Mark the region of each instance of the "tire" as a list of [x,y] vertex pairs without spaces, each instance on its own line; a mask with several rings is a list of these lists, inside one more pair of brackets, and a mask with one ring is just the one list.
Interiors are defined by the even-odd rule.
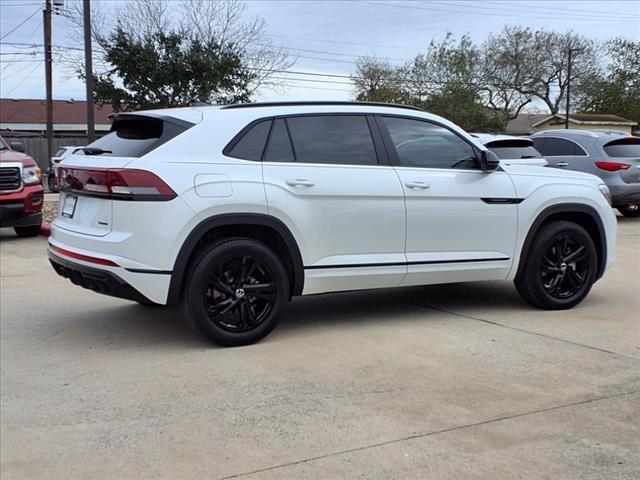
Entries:
[[48,188],[50,193],[58,193],[58,191],[54,175],[49,175],[48,178]]
[[40,234],[41,225],[31,225],[33,226],[15,227],[14,228],[15,233],[20,237],[34,237]]
[[280,259],[262,243],[251,239],[241,238],[229,238],[212,244],[203,249],[193,261],[187,272],[183,294],[183,307],[186,321],[196,330],[212,342],[222,346],[236,346],[252,344],[267,336],[275,327],[284,310],[289,297],[289,279]]
[[524,263],[515,280],[516,289],[527,302],[536,307],[551,310],[559,310],[572,308],[583,300],[589,292],[596,278],[598,261],[597,251],[594,242],[584,228],[572,222],[564,221],[557,221],[545,225],[537,232],[524,260]]
[[640,202],[636,202],[617,208],[620,213],[626,217],[635,218],[640,217]]

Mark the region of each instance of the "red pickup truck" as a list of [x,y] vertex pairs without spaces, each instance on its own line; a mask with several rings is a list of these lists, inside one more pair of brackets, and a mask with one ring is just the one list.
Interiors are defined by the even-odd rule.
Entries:
[[18,142],[9,144],[0,136],[0,227],[12,227],[18,236],[25,237],[38,235],[42,221],[42,210],[44,198],[44,193],[40,169],[32,158],[24,153],[24,146]]

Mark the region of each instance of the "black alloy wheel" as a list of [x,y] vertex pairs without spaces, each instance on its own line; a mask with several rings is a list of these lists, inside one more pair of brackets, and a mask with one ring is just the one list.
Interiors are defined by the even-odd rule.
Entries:
[[576,294],[583,288],[588,277],[590,268],[589,253],[586,246],[581,244],[580,240],[569,234],[565,234],[558,237],[547,249],[542,258],[540,265],[540,274],[545,289],[551,297],[562,299],[568,298]]
[[640,201],[634,202],[624,206],[625,207],[618,207],[619,212],[623,214],[626,217],[636,218],[640,217]]
[[221,328],[233,332],[244,332],[252,330],[259,326],[268,316],[274,307],[276,296],[276,287],[269,269],[260,259],[250,255],[240,255],[216,266],[210,275],[209,286],[205,294],[206,311],[211,321]]
[[229,238],[211,244],[200,251],[192,263],[187,273],[183,298],[186,318],[189,324],[211,341],[224,346],[244,345],[256,342],[270,333],[276,325],[283,312],[289,297],[289,278],[281,260],[265,245],[255,240],[246,238]]
[[571,308],[581,302],[589,292],[597,276],[598,254],[594,241],[586,230],[578,224],[568,221],[555,221],[542,226],[535,235],[528,250],[521,255],[521,262],[515,280],[516,287],[521,296],[532,305],[541,308],[554,310]]

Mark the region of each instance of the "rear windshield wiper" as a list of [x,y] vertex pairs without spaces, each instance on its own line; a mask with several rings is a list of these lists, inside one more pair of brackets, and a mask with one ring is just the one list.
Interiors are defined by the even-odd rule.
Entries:
[[104,150],[100,148],[90,147],[81,148],[85,155],[99,155],[107,153],[111,154],[113,152],[109,150]]

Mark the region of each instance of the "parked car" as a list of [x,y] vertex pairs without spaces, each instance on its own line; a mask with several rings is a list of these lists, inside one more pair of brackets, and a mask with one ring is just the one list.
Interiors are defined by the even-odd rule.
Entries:
[[493,152],[501,159],[501,163],[526,165],[535,166],[547,166],[548,162],[543,157],[535,148],[531,139],[524,137],[520,137],[481,133],[470,134],[479,140],[487,148]]
[[44,196],[40,169],[32,158],[24,153],[24,145],[19,142],[8,143],[0,136],[0,226],[4,228],[13,228],[18,236],[24,237],[38,235],[42,221],[42,211]]
[[608,200],[609,190],[599,178],[581,173],[516,165],[499,165],[499,159],[463,130],[443,118],[409,107],[347,102],[303,102],[197,107],[117,114],[109,134],[86,147],[83,155],[70,155],[60,168],[60,212],[49,239],[49,257],[56,272],[79,286],[143,303],[180,304],[187,321],[210,340],[223,345],[241,345],[258,341],[272,331],[292,296],[374,288],[488,280],[513,280],[522,297],[536,307],[562,310],[578,304],[614,261],[616,222]]
[[578,171],[592,174],[602,178],[609,188],[612,198],[612,205],[624,215],[630,217],[640,217],[640,138],[619,132],[588,131],[576,130],[551,130],[537,133],[531,136],[535,146],[548,160],[549,166],[561,169]]
[[51,158],[48,172],[47,176],[47,180],[48,190],[54,193],[58,192],[57,181],[57,173],[58,165],[68,156],[72,154],[81,152],[83,147],[79,146],[64,146],[59,148],[55,155]]

